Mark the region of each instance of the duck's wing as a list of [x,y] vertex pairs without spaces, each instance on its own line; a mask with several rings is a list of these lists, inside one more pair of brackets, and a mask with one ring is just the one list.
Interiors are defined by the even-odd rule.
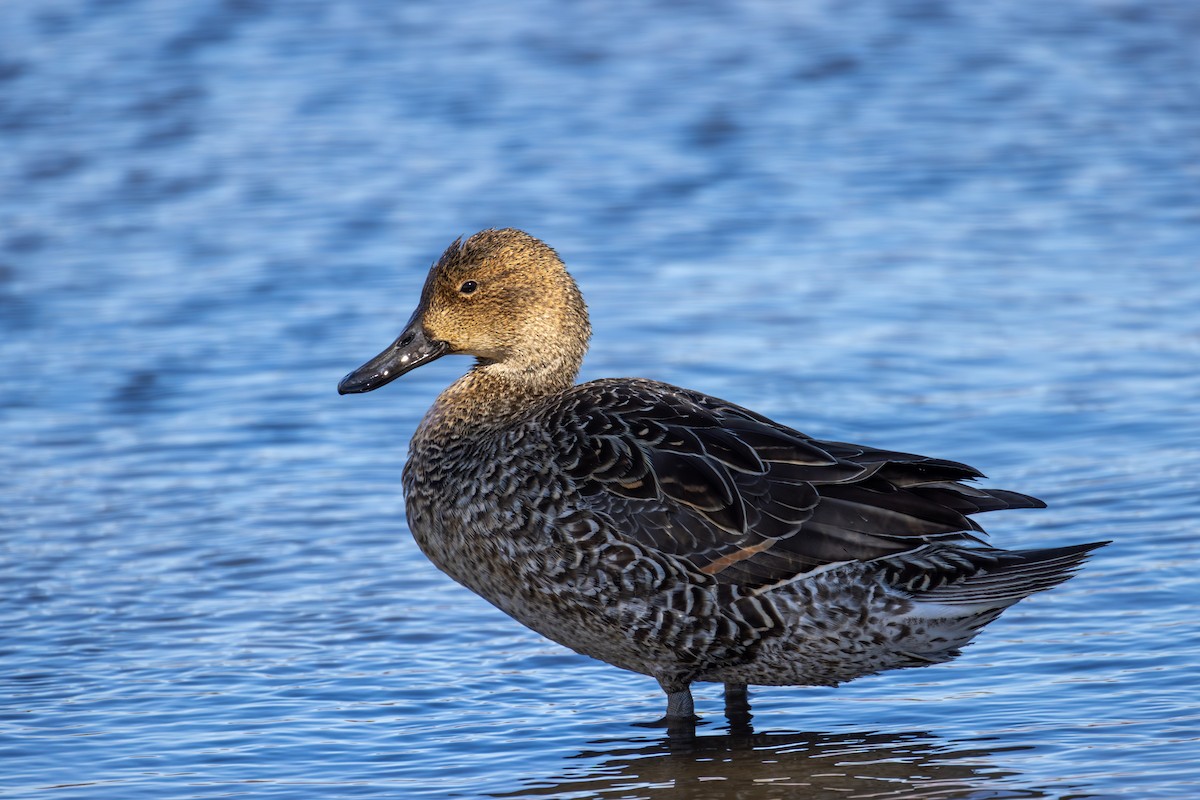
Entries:
[[719,581],[754,587],[777,583],[829,563],[876,558],[912,550],[934,541],[979,543],[984,531],[969,514],[1007,508],[1044,507],[1040,500],[1013,492],[976,488],[963,482],[982,476],[977,470],[957,462],[815,439],[733,404],[695,392],[649,381],[624,380],[586,383],[560,397],[551,411],[554,429],[562,432],[562,466],[583,498],[583,510],[603,520],[607,529],[642,547],[681,558]]

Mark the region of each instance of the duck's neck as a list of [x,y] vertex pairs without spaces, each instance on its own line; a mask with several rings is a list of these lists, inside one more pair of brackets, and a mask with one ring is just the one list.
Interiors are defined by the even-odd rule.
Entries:
[[447,433],[465,426],[477,428],[509,424],[526,413],[539,400],[559,393],[573,386],[580,364],[576,360],[572,363],[546,364],[480,361],[440,394],[421,425],[422,433],[428,435],[437,432]]

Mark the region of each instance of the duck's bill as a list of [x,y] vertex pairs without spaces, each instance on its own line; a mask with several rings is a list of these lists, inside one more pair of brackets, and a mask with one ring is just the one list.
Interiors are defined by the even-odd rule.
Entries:
[[417,323],[409,325],[401,335],[385,350],[357,369],[345,376],[338,385],[338,394],[362,393],[371,391],[426,363],[433,361],[449,352],[449,345],[443,341],[430,339],[421,325]]

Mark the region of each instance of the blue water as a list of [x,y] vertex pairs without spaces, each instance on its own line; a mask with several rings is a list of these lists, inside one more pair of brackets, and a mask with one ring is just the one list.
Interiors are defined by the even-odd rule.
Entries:
[[[0,798],[395,798],[1194,797],[1200,794],[1200,626],[1196,620],[1200,489],[1200,6],[1191,0],[650,3],[184,0],[4,0],[0,13]],[[704,724],[693,742],[631,724],[657,717],[664,701],[653,681],[590,661],[537,638],[437,572],[419,554],[405,527],[398,481],[409,435],[436,393],[466,366],[447,358],[367,397],[337,397],[336,381],[398,334],[429,264],[452,238],[488,226],[522,226],[559,249],[587,294],[597,335],[583,376],[644,375],[698,388],[761,410],[814,435],[964,460],[988,472],[991,484],[1040,495],[1051,507],[985,518],[998,544],[1016,547],[1115,539],[1076,580],[1012,609],[954,664],[871,677],[837,689],[771,688],[754,692],[754,734],[729,731],[716,686],[697,692]]]

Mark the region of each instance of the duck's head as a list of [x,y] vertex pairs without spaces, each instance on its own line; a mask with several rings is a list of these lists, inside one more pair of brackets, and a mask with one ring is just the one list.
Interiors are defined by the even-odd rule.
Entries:
[[368,392],[444,355],[462,354],[475,356],[477,368],[525,385],[535,391],[556,391],[573,383],[590,338],[590,326],[581,293],[553,249],[521,230],[484,230],[463,241],[454,241],[430,270],[418,305],[400,336],[385,350],[340,381],[339,394]]

